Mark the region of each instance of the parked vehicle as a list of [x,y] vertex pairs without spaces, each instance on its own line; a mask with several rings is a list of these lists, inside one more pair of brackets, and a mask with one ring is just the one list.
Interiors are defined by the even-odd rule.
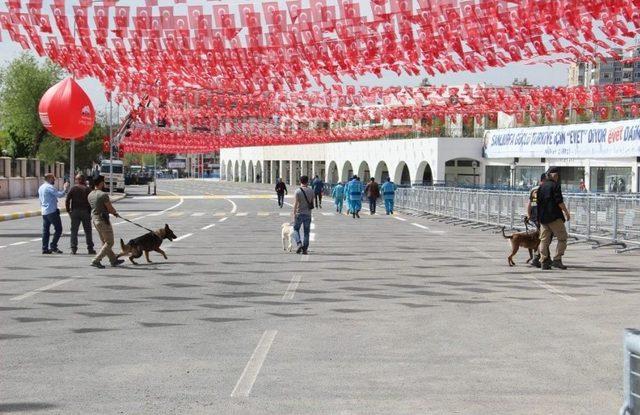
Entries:
[[124,168],[123,161],[119,160],[113,160],[112,170],[113,176],[112,181],[110,181],[110,168],[111,164],[109,160],[102,160],[101,163],[101,173],[105,178],[105,185],[107,189],[111,189],[112,184],[115,191],[122,192],[126,191],[125,190]]

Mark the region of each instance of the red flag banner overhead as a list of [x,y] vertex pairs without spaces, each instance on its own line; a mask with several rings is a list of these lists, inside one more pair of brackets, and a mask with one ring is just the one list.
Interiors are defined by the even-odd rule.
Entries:
[[89,98],[82,88],[70,77],[51,87],[43,96],[39,104],[39,116],[45,128],[50,132],[56,136],[65,139],[75,140],[82,139],[93,127],[95,120],[95,114],[93,106]]
[[[0,32],[13,41],[53,60],[78,78],[96,77],[116,100],[131,107],[148,97],[164,103],[170,119],[180,120],[195,117],[204,125],[224,118],[241,124],[250,113],[312,121],[328,120],[355,121],[371,116],[381,119],[426,117],[457,113],[472,117],[498,110],[542,120],[565,120],[569,103],[587,100],[576,108],[592,111],[594,107],[600,116],[613,117],[621,111],[598,106],[601,99],[612,102],[623,94],[618,88],[612,94],[554,91],[551,96],[536,92],[506,93],[484,89],[476,95],[436,91],[392,90],[331,89],[330,85],[372,74],[378,77],[445,73],[464,71],[476,72],[517,62],[554,64],[575,61],[595,62],[609,57],[631,63],[623,48],[640,33],[640,0],[538,0],[516,1],[475,0],[445,1],[409,0],[308,0],[264,1],[261,5],[248,1],[189,5],[140,0],[124,7],[113,1],[80,1],[68,8],[62,0],[43,8],[41,1],[8,1],[0,14]],[[194,105],[195,95],[175,91],[201,91],[200,102],[213,102],[215,93],[220,96],[215,105]],[[189,111],[177,104],[188,102]]]

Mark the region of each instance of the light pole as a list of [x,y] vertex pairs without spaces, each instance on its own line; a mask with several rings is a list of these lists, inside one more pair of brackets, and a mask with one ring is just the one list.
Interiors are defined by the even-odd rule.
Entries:
[[112,102],[111,95],[109,95],[109,161],[110,159],[109,168],[109,193],[111,197],[113,194],[113,142],[112,119]]

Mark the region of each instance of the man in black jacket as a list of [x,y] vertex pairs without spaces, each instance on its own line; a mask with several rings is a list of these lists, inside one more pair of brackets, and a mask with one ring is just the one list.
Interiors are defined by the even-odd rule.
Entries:
[[284,201],[284,197],[288,192],[287,188],[282,178],[279,178],[276,184],[275,188],[276,194],[277,192],[278,204],[281,209],[283,206]]
[[[570,220],[570,213],[564,203],[559,181],[559,168],[553,167],[547,171],[547,179],[540,187],[537,193],[538,211],[538,219],[541,227],[540,260],[542,264],[542,270],[548,270],[552,267],[562,269],[568,268],[562,263],[562,257],[566,249],[568,236],[564,222]],[[554,234],[557,239],[556,253],[551,262],[550,258],[549,245]]]

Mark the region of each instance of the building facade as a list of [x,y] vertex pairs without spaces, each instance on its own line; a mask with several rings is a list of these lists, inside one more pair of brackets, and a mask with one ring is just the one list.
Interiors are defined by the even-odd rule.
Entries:
[[379,182],[389,177],[399,185],[444,185],[528,188],[536,184],[541,174],[551,166],[560,166],[563,187],[569,191],[589,190],[595,192],[638,192],[640,153],[640,119],[614,122],[490,130],[483,139],[442,137],[279,146],[225,148],[220,151],[221,178],[228,181],[274,183],[279,177],[289,184],[298,184],[300,175],[319,176],[329,183],[343,182],[355,174],[366,180],[373,176]]

